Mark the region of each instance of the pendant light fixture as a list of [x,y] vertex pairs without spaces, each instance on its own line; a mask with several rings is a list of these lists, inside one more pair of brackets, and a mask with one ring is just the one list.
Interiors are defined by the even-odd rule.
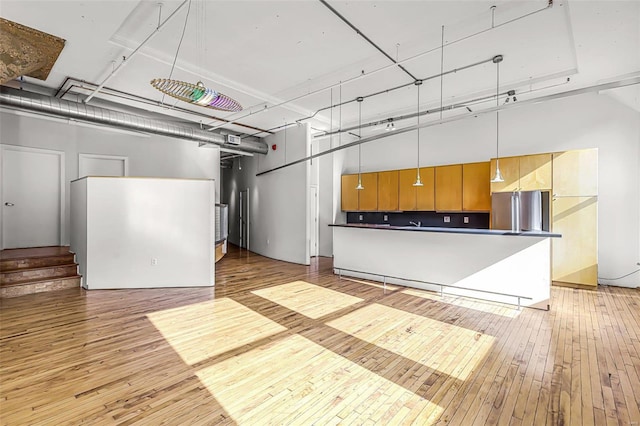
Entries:
[[424,185],[421,181],[420,170],[420,87],[423,83],[422,80],[416,80],[415,84],[417,87],[417,159],[416,176],[416,180],[413,186],[416,187],[420,187]]
[[491,179],[491,183],[497,183],[504,182],[504,179],[501,173],[499,166],[499,107],[499,65],[503,59],[503,55],[498,55],[493,58],[493,61],[496,65],[497,76],[496,91],[496,167],[495,176]]
[[[363,190],[364,186],[362,185],[361,176],[361,143],[359,143],[358,146],[358,185],[356,186],[356,190]],[[364,97],[358,97],[357,100],[359,107],[359,114],[358,137],[360,141],[361,139],[361,109],[363,98]]]

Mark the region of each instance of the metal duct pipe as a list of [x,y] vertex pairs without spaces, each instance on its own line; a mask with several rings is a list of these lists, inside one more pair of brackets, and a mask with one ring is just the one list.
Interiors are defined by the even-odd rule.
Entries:
[[[226,140],[223,135],[202,130],[195,126],[173,124],[162,120],[149,118],[81,103],[68,101],[39,94],[2,87],[0,91],[0,105],[8,106],[27,111],[42,113],[55,116],[120,128],[155,134],[222,146],[225,145]],[[258,138],[243,138],[239,146],[233,146],[234,149],[246,152],[265,154],[269,151],[267,144]]]

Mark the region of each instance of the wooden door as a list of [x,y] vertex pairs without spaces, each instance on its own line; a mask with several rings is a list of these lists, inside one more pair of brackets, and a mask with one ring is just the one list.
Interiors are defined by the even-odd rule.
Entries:
[[519,173],[520,175],[520,182],[519,186],[521,191],[536,190],[552,190],[552,154],[548,153],[544,154],[528,155],[520,157]]
[[399,171],[396,170],[392,171],[378,172],[378,192],[377,199],[378,197],[377,209],[380,211],[397,211],[399,204]]
[[[510,192],[518,190],[519,186],[519,157],[505,157],[499,159],[499,164],[502,175],[504,179],[504,182],[495,183],[491,183],[491,192]],[[496,159],[491,159],[490,180],[495,176],[496,166]]]
[[462,187],[463,191],[463,210],[468,211],[491,211],[490,178],[490,162],[480,162],[478,163],[470,163],[464,164],[462,169],[463,179]]
[[462,164],[457,165],[439,166],[435,168],[435,207],[436,211],[462,211]]
[[417,197],[416,202],[416,209],[419,211],[435,211],[435,168],[433,167],[420,168],[421,180],[424,186],[415,188]]
[[358,183],[358,174],[352,174],[350,175],[342,175],[341,190],[341,211],[358,211],[358,190],[355,189]]
[[417,191],[413,184],[416,178],[416,169],[407,169],[398,171],[398,186],[399,210],[404,211],[413,211],[417,210]]
[[553,259],[552,264],[552,280],[561,282],[593,286],[597,286],[597,197],[556,197],[553,202],[553,232],[562,234],[562,238],[552,238],[552,245]]
[[[377,171],[372,173],[361,173],[361,181],[364,189],[360,190],[357,190],[359,199],[358,210],[363,211],[373,211],[377,210],[378,202],[377,198],[378,194],[377,185],[378,181],[377,180],[378,175]],[[356,186],[357,184],[357,174],[356,176]]]
[[598,149],[587,149],[585,150],[576,150],[557,153],[553,153],[553,193],[558,196],[597,196],[598,192]]

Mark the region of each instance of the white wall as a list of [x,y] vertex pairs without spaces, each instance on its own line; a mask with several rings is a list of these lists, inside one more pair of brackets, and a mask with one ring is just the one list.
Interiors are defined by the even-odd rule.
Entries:
[[124,156],[129,157],[129,176],[215,179],[216,183],[216,203],[219,198],[219,166],[220,154],[218,148],[199,148],[197,143],[183,140],[154,135],[138,135],[134,133],[109,130],[88,125],[70,124],[63,120],[21,115],[0,110],[0,143],[14,145],[64,151],[66,159],[65,171],[66,175],[66,232],[63,239],[65,244],[69,244],[70,240],[69,232],[70,226],[69,210],[70,200],[69,182],[78,178],[78,154],[85,153]]
[[178,179],[89,177],[71,182],[73,222],[73,242],[71,249],[77,253],[81,266],[84,287],[90,289],[106,289],[213,286],[215,265],[214,182],[210,180]]
[[[302,264],[309,264],[309,200],[310,166],[308,161],[260,176],[255,174],[283,164],[290,161],[307,156],[309,152],[309,129],[307,125],[291,126],[286,131],[286,145],[284,130],[264,139],[270,147],[276,143],[277,151],[270,150],[266,156],[260,155],[235,159],[233,169],[224,169],[224,202],[229,204],[229,241],[235,244],[239,242],[238,203],[239,192],[249,187],[250,201],[250,212],[249,247],[251,251],[272,258]],[[243,167],[239,171],[238,160]]]
[[[500,157],[586,148],[599,148],[599,197],[598,242],[599,277],[615,278],[635,270],[640,257],[640,113],[620,103],[608,96],[591,93],[503,111],[500,116]],[[495,115],[489,114],[432,127],[421,130],[421,165],[433,165],[485,161],[495,156]],[[415,167],[416,136],[413,132],[368,143],[362,146],[362,172]],[[358,163],[357,148],[345,150],[347,158],[340,174],[357,172]],[[624,279],[613,281],[599,280],[604,283],[634,287],[640,286],[640,274],[636,273]]]

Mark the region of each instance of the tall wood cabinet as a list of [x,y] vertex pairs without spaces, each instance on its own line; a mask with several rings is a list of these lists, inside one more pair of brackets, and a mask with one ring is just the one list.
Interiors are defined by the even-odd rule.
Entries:
[[553,239],[552,244],[553,259],[552,264],[552,280],[560,282],[597,287],[597,204],[598,182],[598,149],[588,149],[553,153],[552,230],[563,235],[558,239]]

